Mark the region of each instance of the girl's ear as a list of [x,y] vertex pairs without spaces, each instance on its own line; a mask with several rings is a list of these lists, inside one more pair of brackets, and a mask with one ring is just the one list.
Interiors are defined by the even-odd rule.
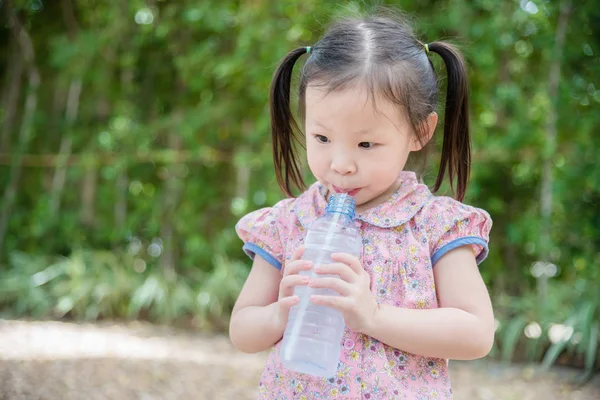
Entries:
[[412,146],[410,151],[418,151],[422,149],[431,139],[437,125],[438,119],[438,114],[435,112],[431,112],[428,116],[421,124],[420,128],[422,135],[421,140],[415,136]]

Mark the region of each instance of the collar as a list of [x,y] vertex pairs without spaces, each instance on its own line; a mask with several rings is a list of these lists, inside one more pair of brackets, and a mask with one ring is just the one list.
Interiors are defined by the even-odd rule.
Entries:
[[[419,183],[415,173],[411,171],[402,171],[399,177],[401,184],[397,191],[387,200],[381,204],[366,210],[362,214],[357,214],[356,219],[381,228],[397,227],[412,219],[417,212],[422,208],[432,195],[428,188],[425,184]],[[326,194],[326,189],[321,183],[317,182],[310,186],[308,190],[298,197],[293,209],[302,226],[307,230],[312,222],[324,214],[327,205]]]

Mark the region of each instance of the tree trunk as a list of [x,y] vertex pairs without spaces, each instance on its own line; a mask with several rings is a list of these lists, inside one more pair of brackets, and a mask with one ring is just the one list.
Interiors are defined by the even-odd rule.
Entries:
[[[552,248],[551,225],[554,174],[553,169],[553,162],[557,152],[557,134],[558,92],[560,79],[561,63],[569,17],[571,10],[571,0],[565,0],[561,2],[554,44],[554,50],[549,70],[548,85],[548,96],[551,102],[551,108],[548,114],[545,139],[546,143],[543,155],[543,160],[541,190],[541,220],[539,240],[539,261],[547,262],[551,261],[550,256]],[[543,272],[538,279],[538,291],[540,304],[543,308],[546,301],[548,276]]]
[[[95,225],[96,216],[95,209],[96,204],[95,200],[97,192],[98,180],[98,173],[102,163],[100,160],[96,159],[92,163],[83,165],[85,172],[82,184],[81,196],[80,219],[81,224],[89,229]],[[109,93],[110,89],[114,84],[112,77],[115,72],[115,64],[117,57],[117,50],[115,46],[108,46],[103,54],[106,63],[104,85],[97,99],[96,106],[96,115],[97,121],[107,122],[111,111],[111,105]],[[124,226],[127,214],[127,195],[128,179],[126,170],[121,170],[118,175],[116,193],[117,199],[114,210],[114,218],[115,224],[121,228]],[[65,21],[70,21],[71,26],[77,29],[77,20],[71,3],[71,7],[63,7]],[[115,21],[114,30],[109,34],[114,38],[121,37],[122,21]],[[91,139],[86,146],[86,152],[93,153],[98,151],[96,141]]]
[[119,171],[115,184],[116,188],[116,199],[114,207],[114,220],[117,231],[122,232],[125,226],[127,215],[127,195],[129,183],[129,179],[126,167],[122,167]]
[[[177,277],[178,252],[176,246],[176,231],[174,227],[174,222],[176,218],[176,210],[179,203],[182,192],[183,185],[179,176],[178,170],[181,165],[178,157],[171,165],[167,167],[168,171],[164,187],[164,194],[162,206],[162,211],[161,230],[160,234],[163,242],[163,254],[162,252],[160,263],[165,279],[174,281]],[[179,127],[184,116],[184,110],[176,108],[173,113],[172,123],[168,126],[167,143],[168,149],[178,154],[181,149],[182,142],[178,127]],[[183,54],[187,51],[191,38],[189,32],[173,37],[177,44],[174,48],[174,51]],[[176,80],[176,86],[177,92],[183,97],[186,91],[186,84],[180,80]]]
[[[249,185],[251,174],[251,168],[247,165],[239,165],[242,163],[236,163],[235,167],[236,171],[235,197],[248,200],[249,190]],[[247,139],[252,133],[253,125],[251,121],[245,120],[242,125],[242,134],[244,139],[236,151],[243,155],[251,152],[247,144]]]
[[74,6],[71,0],[61,0],[60,3],[61,9],[63,16],[63,20],[67,28],[67,33],[71,41],[74,40],[79,30],[77,19]]
[[[116,192],[115,215],[115,225],[120,232],[124,229],[127,217],[127,194],[129,183],[129,178],[127,172],[127,163],[123,164],[120,164],[119,169],[120,168],[118,177],[116,183]],[[132,92],[133,80],[133,73],[132,66],[130,66],[121,70],[121,76],[122,98],[129,100],[130,98],[130,93]]]
[[[4,111],[4,117],[0,133],[0,153],[10,153],[10,138],[14,122],[17,115],[17,111],[22,85],[22,77],[24,66],[24,62],[19,50],[19,45],[15,39],[12,39],[10,47],[11,49],[10,61],[3,90],[4,95],[2,107]],[[15,37],[13,34],[11,38]]]
[[50,205],[49,209],[51,215],[58,215],[60,208],[60,204],[65,184],[68,167],[67,163],[72,151],[73,140],[72,127],[77,117],[82,83],[81,77],[72,80],[69,86],[67,101],[65,118],[66,122],[66,131],[62,136],[58,159],[52,183],[50,198]]
[[[161,232],[161,238],[163,241],[163,252],[161,258],[161,266],[166,279],[171,280],[176,279],[176,274],[177,254],[175,250],[175,240],[174,221],[176,214],[175,212],[180,199],[182,186],[180,180],[176,171],[181,164],[175,162],[167,167],[168,171],[165,184],[162,211]],[[181,138],[177,132],[176,127],[181,119],[177,115],[174,119],[176,120],[175,126],[171,127],[168,136],[168,146],[169,150],[179,151],[181,147]]]
[[82,185],[82,192],[80,214],[80,220],[82,224],[88,228],[93,227],[95,221],[94,202],[97,189],[97,167],[96,163],[91,165],[86,165],[84,177]]
[[[53,178],[50,199],[50,204],[49,209],[51,215],[58,215],[65,185],[68,167],[67,162],[72,153],[73,139],[72,128],[77,118],[82,84],[82,78],[80,74],[78,77],[71,79],[69,86],[66,105],[65,118],[66,126],[65,131],[62,135],[58,161]],[[60,2],[63,18],[63,20],[67,28],[67,33],[70,41],[73,42],[76,38],[78,30],[78,26],[73,5],[70,0],[64,0]]]
[[[124,231],[126,222],[128,210],[127,205],[128,190],[129,186],[128,163],[128,159],[123,162],[118,162],[119,170],[116,185],[116,198],[114,211],[115,225],[119,233]],[[120,65],[120,81],[121,91],[120,96],[124,103],[131,104],[134,96],[134,73],[135,63],[129,63],[126,65]],[[118,25],[123,28],[119,36],[123,38],[131,38],[133,34],[130,28],[130,24],[126,22],[128,13],[129,2],[119,2],[119,16]],[[120,48],[121,54],[132,54],[133,57],[137,57],[137,53],[136,44],[130,40],[126,40]],[[125,153],[129,153],[129,149],[124,149]],[[121,55],[117,53],[117,60]],[[127,113],[131,112],[127,109]]]
[[40,85],[40,75],[35,64],[35,55],[32,41],[28,33],[18,19],[13,9],[10,1],[7,1],[6,6],[8,10],[9,22],[12,32],[17,38],[21,52],[28,69],[28,83],[26,99],[17,143],[16,156],[11,164],[9,182],[5,192],[4,191],[3,207],[0,214],[0,260],[4,256],[2,252],[4,248],[6,234],[8,227],[8,221],[16,198],[19,180],[21,175],[22,167],[20,162],[22,154],[26,152],[27,147],[30,140],[34,116],[37,108],[37,92]]

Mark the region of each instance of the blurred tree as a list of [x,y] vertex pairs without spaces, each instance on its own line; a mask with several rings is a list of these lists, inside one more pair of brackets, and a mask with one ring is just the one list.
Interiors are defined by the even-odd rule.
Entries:
[[[494,220],[489,258],[481,268],[492,292],[501,324],[499,344],[509,350],[524,331],[505,327],[514,316],[523,322],[541,320],[543,331],[569,317],[569,305],[581,297],[593,306],[581,319],[579,345],[592,346],[600,305],[593,293],[600,283],[600,201],[599,128],[600,12],[592,1],[574,5],[545,0],[511,0],[499,3],[491,0],[347,1],[286,0],[280,1],[137,0],[128,2],[7,0],[0,3],[0,73],[3,77],[0,104],[0,251],[0,305],[12,315],[52,315],[78,318],[143,317],[164,321],[192,315],[202,327],[226,316],[249,266],[233,228],[240,215],[280,200],[271,161],[268,104],[269,83],[278,61],[293,47],[314,44],[331,18],[381,4],[408,11],[423,42],[445,39],[455,42],[465,53],[470,71],[474,164],[467,202],[489,210]],[[536,295],[536,261],[550,262],[548,294],[543,307],[530,299]],[[432,154],[431,171],[424,176],[432,184],[437,158]],[[444,77],[443,64],[433,55],[434,68]],[[513,330],[516,340],[506,339]]]

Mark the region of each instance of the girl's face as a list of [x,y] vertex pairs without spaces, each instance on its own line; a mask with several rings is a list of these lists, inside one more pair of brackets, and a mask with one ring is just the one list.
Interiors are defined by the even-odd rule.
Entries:
[[[305,124],[306,130],[306,147],[309,167],[315,178],[325,186],[330,193],[347,192],[356,199],[358,213],[382,203],[399,188],[399,176],[405,165],[410,152],[420,150],[421,146],[414,133],[409,120],[404,115],[399,106],[379,97],[374,101],[366,90],[357,88],[340,90],[327,93],[325,89],[308,85],[306,91]],[[434,128],[438,115],[432,114],[436,118],[432,121]]]

